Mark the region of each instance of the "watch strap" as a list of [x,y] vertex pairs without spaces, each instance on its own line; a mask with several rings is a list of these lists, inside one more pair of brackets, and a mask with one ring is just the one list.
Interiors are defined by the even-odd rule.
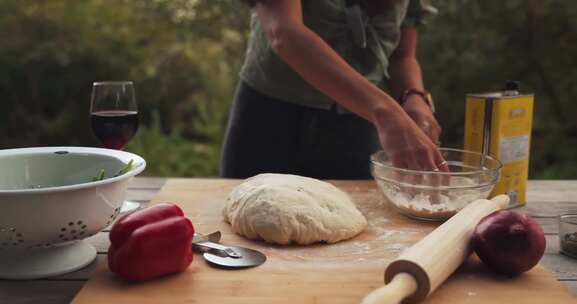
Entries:
[[401,98],[401,105],[404,105],[409,96],[413,95],[417,95],[421,97],[421,98],[430,108],[433,113],[435,112],[435,106],[430,93],[426,91],[423,91],[415,89],[407,89],[409,90],[405,90]]

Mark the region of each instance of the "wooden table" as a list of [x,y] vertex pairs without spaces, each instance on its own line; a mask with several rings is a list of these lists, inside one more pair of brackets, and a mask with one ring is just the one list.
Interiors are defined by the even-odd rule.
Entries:
[[[569,289],[572,294],[577,297],[577,260],[559,254],[557,215],[564,213],[577,213],[577,181],[530,181],[528,196],[529,201],[526,207],[518,209],[531,215],[539,221],[545,230],[547,241],[547,251],[540,264],[546,268]],[[87,240],[98,249],[97,261],[84,269],[69,274],[42,280],[20,281],[0,281],[0,303],[18,304],[23,303],[41,303],[46,304],[69,303],[84,284],[94,270],[97,262],[104,260],[108,246],[108,231],[104,231]],[[128,199],[142,203],[147,204],[167,180],[163,178],[135,178],[131,184],[128,193]]]

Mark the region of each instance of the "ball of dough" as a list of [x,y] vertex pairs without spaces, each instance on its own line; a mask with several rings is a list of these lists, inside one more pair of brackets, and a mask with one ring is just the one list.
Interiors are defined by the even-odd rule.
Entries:
[[367,224],[366,219],[356,207],[347,194],[330,184],[316,179],[294,175],[269,173],[257,175],[246,180],[232,191],[227,198],[223,213],[225,220],[230,223],[234,232],[250,239],[261,239],[271,243],[284,244],[295,243],[305,245],[320,242],[334,243],[342,240],[351,238],[363,231]]

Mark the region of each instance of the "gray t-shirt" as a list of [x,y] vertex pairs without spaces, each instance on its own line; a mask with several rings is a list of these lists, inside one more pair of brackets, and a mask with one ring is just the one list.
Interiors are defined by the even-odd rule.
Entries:
[[[398,45],[400,38],[400,30],[402,26],[414,26],[422,24],[425,16],[436,13],[436,9],[425,4],[423,0],[399,0],[387,11],[371,16],[359,5],[347,6],[346,0],[302,0],[302,10],[304,24],[317,34],[357,71],[374,84],[381,86],[388,74],[389,58]],[[251,20],[251,36],[245,62],[240,73],[241,79],[254,89],[265,95],[288,102],[316,108],[329,109],[335,104],[333,100],[309,84],[278,56],[270,48],[266,35],[254,11]]]

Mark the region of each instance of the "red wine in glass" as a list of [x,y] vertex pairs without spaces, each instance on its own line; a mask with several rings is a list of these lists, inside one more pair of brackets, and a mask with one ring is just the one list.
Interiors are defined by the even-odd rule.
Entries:
[[138,128],[138,113],[134,111],[110,110],[108,111],[96,111],[91,113],[91,124],[94,135],[98,138],[105,148],[120,150],[124,148],[136,133]]
[[[134,84],[130,81],[102,81],[93,83],[90,110],[90,120],[93,133],[99,140],[105,148],[121,150],[126,146],[136,133],[138,128],[138,109],[134,89]],[[122,204],[121,212],[129,212],[138,209],[140,204],[136,202],[126,201]]]

